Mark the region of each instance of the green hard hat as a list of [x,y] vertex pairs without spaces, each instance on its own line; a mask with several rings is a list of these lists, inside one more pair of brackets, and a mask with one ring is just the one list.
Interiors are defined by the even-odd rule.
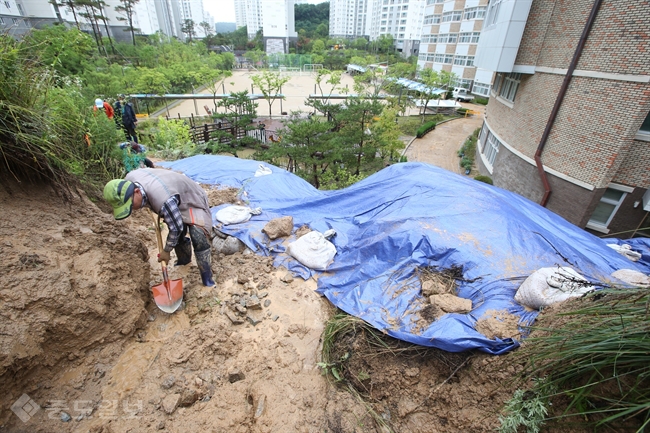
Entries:
[[103,192],[104,198],[114,209],[114,216],[116,220],[120,220],[129,217],[132,211],[133,199],[133,194],[135,186],[132,182],[122,179],[116,179],[108,182],[105,187]]

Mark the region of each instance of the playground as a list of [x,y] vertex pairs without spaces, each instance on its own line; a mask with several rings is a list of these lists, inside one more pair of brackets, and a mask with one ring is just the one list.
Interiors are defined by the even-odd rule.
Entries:
[[[306,113],[314,110],[304,103],[310,94],[321,93],[316,87],[316,72],[296,70],[280,71],[282,75],[290,76],[290,80],[282,87],[283,101],[279,98],[272,103],[272,117],[278,119],[283,117],[282,112],[289,114],[296,111]],[[198,116],[209,116],[208,110],[215,111],[215,105],[212,99],[200,99],[195,100],[189,99],[170,104],[168,109],[162,109],[153,115],[166,116],[172,118]],[[246,91],[252,94],[261,94],[261,91],[253,86],[251,76],[262,73],[255,69],[234,70],[232,76],[225,79],[220,89],[220,93],[230,93]],[[334,93],[339,94],[347,85],[348,93],[352,93],[354,82],[353,77],[344,73],[341,78],[341,83]],[[268,118],[269,110],[268,103],[261,97],[258,101],[257,113],[260,117]],[[208,95],[212,94],[209,89],[202,89],[196,93]],[[327,84],[323,86],[323,92],[329,93],[332,86]]]

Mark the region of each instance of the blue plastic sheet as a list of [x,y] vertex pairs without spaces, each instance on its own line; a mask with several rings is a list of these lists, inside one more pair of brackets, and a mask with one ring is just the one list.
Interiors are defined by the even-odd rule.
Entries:
[[[334,191],[319,191],[300,178],[282,169],[266,164],[272,171],[270,175],[253,177],[261,162],[230,157],[206,155],[160,164],[186,174],[197,182],[239,188],[241,197],[252,207],[261,207],[263,212],[245,223],[220,227],[223,232],[237,237],[258,254],[274,256],[275,266],[282,265],[303,278],[318,274],[318,291],[339,308],[398,339],[453,352],[477,349],[494,354],[502,354],[518,346],[518,341],[511,339],[490,339],[475,330],[476,321],[496,311],[505,311],[520,318],[520,325],[529,325],[536,319],[537,311],[528,311],[513,299],[519,285],[534,271],[543,267],[570,266],[596,285],[623,284],[609,275],[619,269],[633,269],[648,274],[649,242],[635,239],[634,249],[644,250],[644,260],[634,263],[606,245],[621,241],[597,238],[544,208],[514,193],[423,163],[395,164],[346,189]],[[285,253],[286,245],[296,238],[271,240],[260,230],[271,220],[283,216],[293,216],[295,230],[304,225],[321,232],[334,228],[337,234],[332,240],[338,251],[326,272],[316,272],[305,267]],[[431,323],[420,316],[425,301],[416,270],[426,267],[445,269],[462,265],[464,281],[459,282],[458,296],[473,301],[470,314],[448,314]],[[213,216],[220,207],[212,208]]]

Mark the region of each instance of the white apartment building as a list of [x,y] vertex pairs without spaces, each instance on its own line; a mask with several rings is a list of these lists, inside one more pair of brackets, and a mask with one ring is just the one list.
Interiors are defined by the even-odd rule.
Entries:
[[418,54],[424,17],[425,5],[426,0],[374,0],[371,17],[373,21],[369,27],[369,35],[371,41],[378,39],[380,35],[392,35],[395,40],[396,51],[401,52],[404,57]]
[[330,12],[329,35],[332,37],[340,37],[353,39],[370,35],[371,12],[373,7],[374,0],[330,0]]
[[264,39],[264,44],[267,54],[280,53],[288,53],[289,47],[289,41],[297,39],[297,34],[295,30],[295,0],[234,0],[235,4],[236,25],[239,28],[245,25],[247,28],[248,37],[252,39],[260,29],[263,31]]
[[[182,38],[186,37],[180,31],[182,20],[186,18],[194,20],[196,34],[199,38],[204,36],[204,31],[198,24],[205,21],[213,25],[213,18],[203,10],[203,0],[140,0],[134,7],[133,23],[137,34],[149,35],[161,31],[168,36]],[[66,23],[75,26],[75,17],[82,30],[90,30],[90,25],[87,20],[80,16],[80,10],[72,11],[69,7],[53,5],[47,0],[0,0],[0,31],[17,36],[25,33],[31,28],[39,28],[56,23]],[[107,19],[110,35],[116,40],[130,40],[131,36],[129,32],[123,31],[128,27],[128,23],[118,18],[126,18],[125,14],[116,12],[115,7],[121,5],[120,0],[105,0],[103,12]],[[105,35],[106,31],[102,23],[99,30]]]
[[240,28],[246,26],[247,26],[246,5],[246,0],[234,0],[236,28]]
[[488,0],[426,0],[418,64],[419,69],[427,68],[439,71],[453,72],[458,78],[457,85],[467,88],[473,93],[488,97],[492,80],[493,72],[485,69],[477,68],[474,63],[476,53],[487,8]]
[[182,21],[187,20],[192,20],[194,23],[194,29],[196,37],[201,38],[206,36],[204,29],[198,25],[202,22],[207,22],[206,12],[204,10],[202,0],[179,0],[181,16]]

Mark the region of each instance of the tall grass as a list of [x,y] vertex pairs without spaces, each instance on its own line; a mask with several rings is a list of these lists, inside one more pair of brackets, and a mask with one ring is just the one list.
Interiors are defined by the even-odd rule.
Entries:
[[17,181],[46,182],[53,185],[56,191],[67,197],[72,186],[81,183],[88,189],[100,189],[105,181],[122,173],[117,145],[119,138],[115,124],[102,113],[94,114],[90,103],[81,96],[81,84],[73,79],[57,75],[52,69],[44,66],[26,50],[25,46],[9,37],[0,36],[0,114],[0,172],[4,178]]
[[555,414],[560,418],[578,417],[593,423],[595,427],[624,425],[641,433],[650,423],[650,291],[646,289],[633,289],[618,290],[608,289],[589,295],[585,300],[586,306],[560,315],[558,325],[551,327],[535,327],[533,334],[541,334],[528,339],[524,355],[528,357],[526,378],[546,378],[536,385],[533,391],[545,398],[552,398],[556,407],[564,402],[562,414]]

